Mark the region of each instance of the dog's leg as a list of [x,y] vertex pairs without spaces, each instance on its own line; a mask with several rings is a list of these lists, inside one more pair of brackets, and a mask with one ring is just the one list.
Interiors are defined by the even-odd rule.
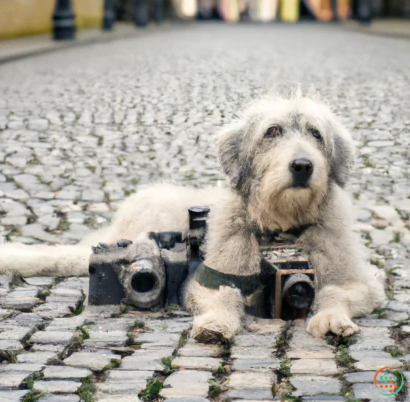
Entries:
[[76,276],[88,276],[89,258],[91,252],[91,246],[106,241],[110,230],[109,228],[104,228],[90,233],[76,245],[26,245],[18,243],[6,243],[0,247],[0,274],[12,275],[16,274],[23,277],[42,276],[57,276],[61,277]]
[[[222,273],[241,276],[253,275],[260,273],[260,259],[259,246],[255,236],[249,225],[243,204],[239,198],[233,195],[231,199],[225,204],[211,212],[207,241],[207,252],[205,265]],[[230,339],[241,330],[241,319],[244,313],[244,301],[239,289],[222,286],[217,290],[212,290],[199,285],[193,278],[185,293],[185,305],[195,313],[192,336],[199,340],[206,341],[220,339]]]
[[89,246],[76,245],[72,246],[66,245],[59,246],[35,245],[27,245],[15,243],[11,243],[0,246],[0,274],[12,275],[17,274],[24,277],[41,276],[58,276],[62,277],[71,276],[88,276],[89,257],[92,251]]
[[238,289],[223,286],[218,290],[207,289],[200,285],[195,281],[192,281],[189,285],[188,297],[185,300],[185,304],[195,315],[191,336],[201,342],[216,342],[222,340],[230,339],[239,331],[241,324],[241,319],[244,313],[243,300],[241,293]]
[[383,284],[377,275],[377,271],[364,261],[358,248],[359,240],[354,238],[354,235],[349,233],[341,222],[336,221],[339,226],[314,228],[306,234],[311,263],[316,270],[316,280],[317,288],[314,309],[317,313],[312,318],[307,328],[308,332],[317,337],[324,337],[330,331],[338,335],[351,336],[359,331],[358,326],[352,322],[352,318],[368,314],[385,299]]

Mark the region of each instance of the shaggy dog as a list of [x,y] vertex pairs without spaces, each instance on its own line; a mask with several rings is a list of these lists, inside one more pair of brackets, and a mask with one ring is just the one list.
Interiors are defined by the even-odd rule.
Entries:
[[[41,275],[87,275],[90,244],[99,241],[114,243],[121,238],[136,240],[141,233],[148,231],[187,231],[186,208],[195,205],[211,205],[205,265],[224,274],[251,276],[260,272],[260,255],[257,232],[306,228],[298,241],[309,255],[310,261],[316,270],[316,295],[313,309],[315,313],[306,330],[316,337],[324,337],[328,331],[345,336],[354,335],[359,329],[351,318],[367,314],[384,300],[384,289],[376,269],[365,262],[359,248],[360,243],[351,230],[349,198],[343,189],[349,177],[354,159],[354,150],[350,135],[329,109],[317,100],[303,96],[299,93],[289,98],[267,97],[257,102],[247,109],[242,118],[224,129],[218,143],[219,160],[231,184],[231,190],[215,189],[197,190],[167,186],[155,186],[131,196],[119,209],[111,227],[104,232],[100,232],[78,246],[30,246],[7,244],[0,249],[0,272],[17,272],[24,276]],[[185,304],[195,315],[192,334],[195,339],[231,338],[240,331],[246,300],[238,288],[225,286],[215,290],[201,286],[195,279],[190,279],[185,292]]]

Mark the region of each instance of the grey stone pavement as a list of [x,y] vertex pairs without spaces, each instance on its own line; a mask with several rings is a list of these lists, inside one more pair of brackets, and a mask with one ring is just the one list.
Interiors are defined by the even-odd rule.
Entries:
[[79,48],[73,48],[2,65],[0,69],[0,231],[9,241],[26,243],[73,244],[92,229],[107,225],[122,199],[146,185],[160,180],[196,186],[224,184],[214,151],[215,133],[252,99],[280,84],[313,83],[351,130],[358,147],[356,172],[350,183],[357,218],[356,227],[371,255],[371,262],[386,272],[387,303],[359,322],[362,332],[349,341],[331,337],[324,340],[311,338],[301,321],[259,320],[248,317],[243,334],[237,336],[232,344],[205,346],[186,338],[192,318],[182,311],[139,313],[113,307],[86,306],[88,278],[28,278],[21,282],[0,277],[0,401],[76,402],[80,401],[118,402],[167,399],[190,401],[244,400],[365,401],[410,400],[405,390],[395,396],[382,396],[373,383],[374,372],[385,366],[401,369],[410,381],[410,293],[409,234],[410,192],[409,173],[410,139],[410,41],[365,35],[328,25],[249,25],[195,24],[176,26],[164,32],[153,30],[150,35]]

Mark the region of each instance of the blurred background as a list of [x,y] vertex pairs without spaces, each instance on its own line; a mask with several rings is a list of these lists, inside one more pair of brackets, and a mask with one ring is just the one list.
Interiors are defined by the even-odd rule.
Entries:
[[201,20],[210,19],[231,22],[259,21],[266,22],[294,22],[308,20],[326,21],[356,19],[360,22],[369,24],[373,18],[410,18],[410,0],[0,0],[0,40],[17,37],[53,32],[54,39],[74,39],[76,30],[101,27],[107,31],[111,30],[116,22],[131,23],[143,27],[151,21],[159,23],[165,20]]

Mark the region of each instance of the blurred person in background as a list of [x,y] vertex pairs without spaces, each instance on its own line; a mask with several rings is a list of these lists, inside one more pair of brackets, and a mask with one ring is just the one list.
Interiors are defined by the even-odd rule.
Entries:
[[198,9],[198,15],[200,19],[208,19],[215,18],[216,8],[216,1],[214,0],[199,0]]
[[233,22],[250,19],[254,21],[271,21],[276,18],[279,0],[199,0],[199,17],[202,19],[217,18],[221,18],[226,21]]
[[172,0],[175,9],[178,16],[179,17],[184,19],[188,18],[192,18],[196,17],[198,13],[198,9],[197,0]]
[[253,21],[269,22],[274,20],[277,16],[277,12],[279,4],[279,0],[259,0],[255,1],[250,1],[249,6],[249,12],[250,16]]

